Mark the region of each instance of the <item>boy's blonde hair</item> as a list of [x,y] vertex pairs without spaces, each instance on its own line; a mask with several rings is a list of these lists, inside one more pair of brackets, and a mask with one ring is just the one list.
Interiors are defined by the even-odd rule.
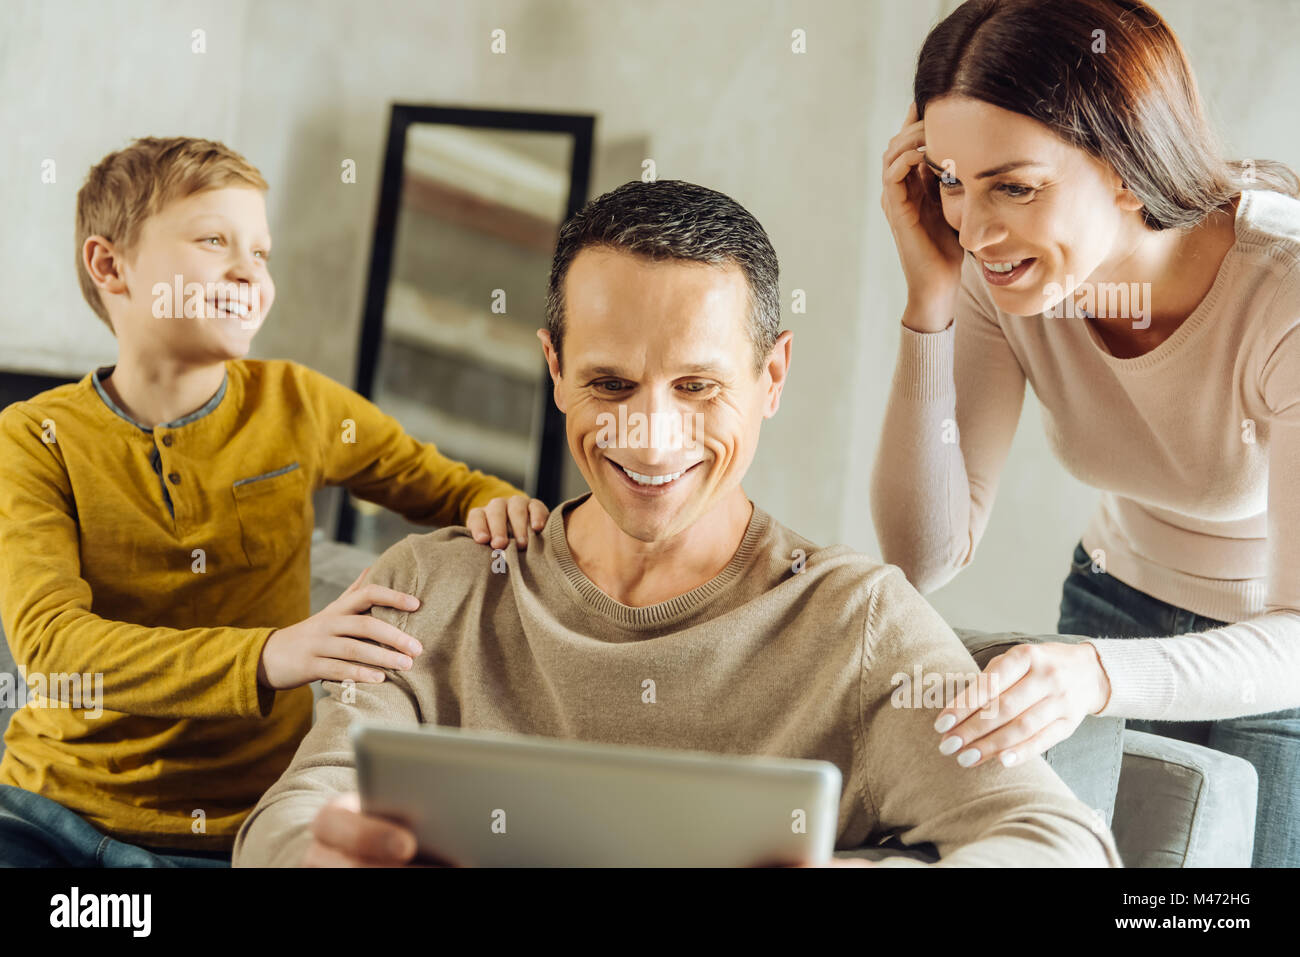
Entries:
[[139,238],[143,223],[171,202],[201,191],[235,185],[249,186],[265,191],[269,188],[259,171],[239,154],[220,143],[209,140],[185,137],[162,138],[146,137],[108,155],[91,169],[78,195],[76,212],[77,272],[83,295],[97,315],[113,330],[108,312],[83,262],[82,251],[86,238],[99,234],[112,242],[119,254],[128,255]]

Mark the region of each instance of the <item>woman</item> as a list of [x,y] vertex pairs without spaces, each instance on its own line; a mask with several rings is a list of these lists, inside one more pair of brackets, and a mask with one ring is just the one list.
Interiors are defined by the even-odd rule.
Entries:
[[1101,507],[1083,533],[1064,586],[1058,632],[1092,637],[1091,642],[1020,645],[989,663],[979,694],[950,703],[935,722],[940,750],[971,767],[996,758],[1009,766],[1068,737],[1087,713],[1125,717],[1131,727],[1196,741],[1250,760],[1260,774],[1254,866],[1300,866],[1300,204],[1294,172],[1266,161],[1225,164],[1204,118],[1193,78],[1178,41],[1159,15],[1141,3],[1112,0],[969,0],[930,32],[919,56],[912,109],[883,156],[883,206],[893,232],[908,287],[901,348],[872,481],[873,514],[885,560],[899,565],[922,592],[939,587],[969,563],[987,522],[1028,379],[1040,401],[1051,446],[1072,475],[1103,491]]

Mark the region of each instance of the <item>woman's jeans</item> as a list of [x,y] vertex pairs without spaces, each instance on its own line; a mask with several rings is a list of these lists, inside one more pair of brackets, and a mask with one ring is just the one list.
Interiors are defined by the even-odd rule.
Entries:
[[55,801],[14,786],[0,784],[0,867],[230,867],[230,855],[217,852],[153,850],[119,841],[100,832],[79,815]]
[[[1259,777],[1253,867],[1300,867],[1300,708],[1241,718],[1185,722],[1128,720],[1126,727],[1195,743],[1244,758],[1254,766]],[[1079,543],[1075,549],[1071,570],[1064,583],[1057,633],[1103,638],[1164,637],[1207,630],[1227,624],[1168,604],[1123,583],[1107,573],[1092,571],[1092,559]]]

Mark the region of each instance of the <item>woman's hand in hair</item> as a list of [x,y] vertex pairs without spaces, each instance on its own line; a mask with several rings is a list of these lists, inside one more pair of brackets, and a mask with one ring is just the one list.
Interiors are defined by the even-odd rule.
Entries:
[[882,157],[882,207],[891,228],[907,285],[909,298],[904,324],[918,332],[938,332],[946,328],[952,320],[961,279],[963,253],[956,234],[944,217],[938,191],[938,180],[925,162],[923,121],[919,120],[916,104],[912,102],[902,128],[890,141]]
[[977,680],[958,693],[936,719],[937,746],[964,766],[973,767],[995,759],[1009,767],[1041,753],[1072,735],[1085,716],[1103,710],[1110,699],[1110,682],[1092,643],[1073,643],[1018,644],[990,661]]

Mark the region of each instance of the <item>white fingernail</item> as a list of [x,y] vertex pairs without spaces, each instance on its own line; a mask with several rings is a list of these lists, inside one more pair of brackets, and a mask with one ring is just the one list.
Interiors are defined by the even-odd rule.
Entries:
[[942,755],[951,755],[961,748],[962,742],[960,738],[956,736],[951,736],[944,739],[938,747]]
[[1018,761],[1018,754],[1014,752],[1004,752],[1001,756],[1001,763],[1006,767],[1010,767]]
[[964,751],[957,757],[958,764],[964,767],[969,767],[978,761],[980,757],[980,752],[976,749],[971,748]]
[[919,152],[924,152],[926,151],[926,147],[925,145],[921,145],[915,148]]
[[951,714],[945,714],[938,719],[934,724],[934,728],[937,732],[942,733],[948,731],[955,725],[956,721],[955,716]]

